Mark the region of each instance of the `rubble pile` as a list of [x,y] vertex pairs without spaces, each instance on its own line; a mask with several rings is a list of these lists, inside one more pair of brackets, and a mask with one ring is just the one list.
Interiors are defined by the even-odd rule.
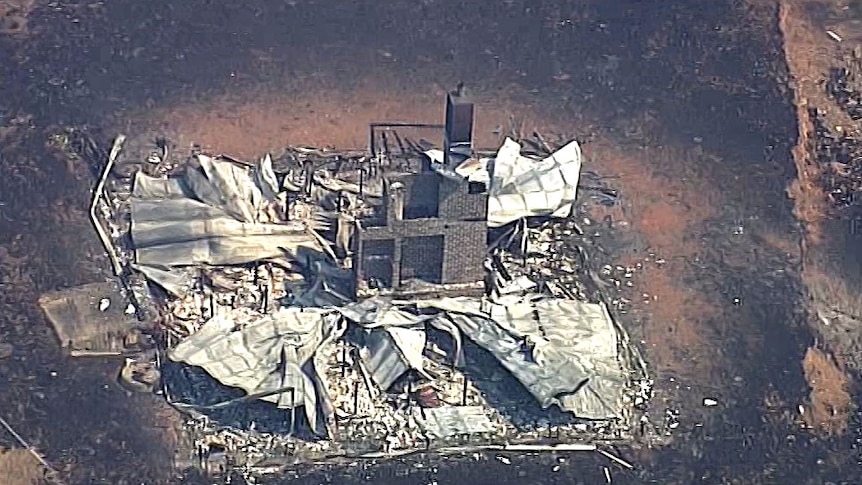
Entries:
[[[329,390],[336,419],[337,433],[341,445],[360,453],[370,453],[383,449],[387,452],[416,448],[424,439],[416,423],[390,403],[386,394],[378,390],[359,367],[358,348],[345,341],[340,341],[334,344],[334,348],[322,351],[330,357],[325,364],[328,370],[324,378],[324,386]],[[407,396],[401,396],[401,402],[407,402]]]
[[481,158],[455,137],[449,132],[443,152],[392,134],[381,140],[398,140],[399,152],[339,153],[297,147],[254,163],[205,154],[195,146],[186,158],[162,138],[154,144],[118,137],[95,194],[91,213],[129,304],[126,313],[156,345],[127,356],[121,376],[129,389],[157,393],[188,416],[186,453],[177,460],[206,468],[243,467],[259,471],[295,462],[349,456],[390,456],[427,449],[475,449],[499,444],[616,440],[630,437],[651,391],[645,366],[624,330],[611,315],[627,311],[622,294],[636,268],[612,269],[601,254],[600,236],[615,223],[585,218],[585,203],[615,204],[616,193],[591,172],[580,191],[581,149],[573,140],[553,148],[538,134],[521,142],[507,137],[498,152]]
[[246,268],[240,267],[208,268],[204,271],[188,270],[177,273],[177,286],[172,288],[171,293],[165,296],[165,317],[162,322],[165,330],[178,340],[195,333],[203,323],[215,316],[230,310],[241,309],[263,313],[272,312],[283,306],[290,296],[303,289],[303,281],[285,269],[272,264],[261,264]]

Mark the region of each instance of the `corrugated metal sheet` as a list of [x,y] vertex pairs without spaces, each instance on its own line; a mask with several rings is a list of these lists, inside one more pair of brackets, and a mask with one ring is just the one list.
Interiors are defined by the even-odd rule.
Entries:
[[413,408],[413,416],[417,423],[426,434],[438,438],[445,438],[462,434],[488,433],[495,431],[496,427],[490,419],[485,409],[481,406],[446,406],[435,408]]
[[171,360],[201,367],[223,384],[245,390],[249,394],[259,394],[290,387],[294,392],[283,392],[261,398],[283,408],[303,406],[309,423],[316,424],[316,409],[317,397],[313,381],[301,368],[314,354],[326,335],[331,333],[337,316],[333,312],[317,309],[282,308],[277,312],[265,315],[251,314],[240,309],[218,315],[209,320],[194,334],[169,351],[168,356]]
[[585,419],[607,419],[617,417],[622,407],[622,396],[626,380],[618,355],[617,334],[605,304],[543,297],[533,294],[525,297],[505,296],[489,305],[490,314],[483,313],[478,300],[467,298],[453,298],[424,302],[420,305],[447,311],[450,318],[467,337],[493,354],[510,373],[524,385],[544,408],[555,405]]
[[260,214],[267,203],[273,203],[271,166],[263,161],[254,172],[229,161],[198,156],[202,169],[187,168],[184,177],[164,179],[150,177],[140,172],[136,174],[131,203],[131,236],[135,250],[136,264],[155,266],[178,266],[204,264],[219,265],[237,264],[295,254],[303,247],[321,251],[320,243],[313,237],[303,222],[279,224],[261,222]]

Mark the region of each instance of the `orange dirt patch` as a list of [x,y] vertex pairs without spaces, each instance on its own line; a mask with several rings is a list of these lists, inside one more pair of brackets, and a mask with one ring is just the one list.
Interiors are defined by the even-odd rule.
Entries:
[[[667,248],[684,244],[685,243],[676,239],[684,235],[685,230],[691,221],[686,218],[681,207],[666,200],[656,200],[634,210],[638,227],[644,230],[645,234],[652,245],[661,248]],[[688,252],[688,247],[683,251]]]
[[820,432],[831,435],[839,435],[844,433],[847,428],[852,404],[847,375],[834,358],[823,351],[811,346],[807,351],[802,364],[806,379],[811,389],[809,397],[809,402],[804,405],[803,419],[806,425]]
[[797,100],[798,141],[792,152],[797,170],[797,179],[793,181],[788,190],[788,195],[794,202],[794,216],[803,223],[806,233],[805,241],[815,244],[821,240],[822,232],[821,224],[826,213],[827,209],[826,195],[817,182],[821,174],[820,170],[812,159],[811,154],[812,135],[810,131],[813,127],[808,111],[807,101]]
[[666,268],[650,268],[642,274],[642,282],[654,299],[649,305],[650,317],[644,328],[644,334],[647,348],[651,355],[653,364],[661,371],[668,371],[678,374],[698,377],[702,379],[712,375],[716,357],[714,353],[715,345],[710,345],[713,335],[705,323],[716,312],[702,295],[681,284],[678,278],[672,277],[684,268],[674,268],[678,264],[670,263]]
[[836,278],[823,271],[815,265],[810,263],[806,265],[805,274],[806,283],[808,284],[810,294],[816,300],[824,302],[827,306],[845,314],[858,317],[862,316],[862,296],[858,292],[854,291],[840,278]]
[[[659,369],[702,379],[711,374],[716,357],[709,343],[712,334],[706,325],[707,319],[716,313],[710,302],[679,279],[686,270],[686,259],[695,255],[699,249],[695,230],[699,224],[715,214],[714,207],[719,207],[720,195],[692,180],[667,178],[659,175],[653,168],[659,166],[666,170],[673,167],[683,167],[692,160],[686,152],[667,147],[637,151],[633,155],[622,152],[606,142],[596,142],[584,145],[584,154],[596,165],[584,167],[603,174],[619,176],[625,219],[636,233],[644,238],[657,257],[667,260],[663,265],[646,264],[647,269],[636,279],[636,290],[650,294],[650,303],[635,298],[632,304],[637,311],[649,315],[644,325],[644,338],[653,364]],[[603,208],[593,217],[602,217],[608,212]]]
[[[369,143],[369,123],[376,122],[443,123],[446,90],[437,85],[419,86],[406,92],[398,87],[379,82],[368,81],[356,87],[334,90],[304,86],[289,86],[277,93],[249,91],[218,96],[150,111],[139,117],[127,130],[153,129],[174,135],[174,140],[182,146],[192,142],[200,144],[203,148],[246,158],[259,156],[268,151],[278,151],[289,145],[301,145],[342,149],[365,149]],[[484,97],[478,92],[474,97],[477,104],[474,143],[479,148],[496,148],[509,128],[513,117],[524,123],[524,130],[549,128],[536,120],[547,117],[518,105],[502,96]],[[398,131],[414,139],[423,137],[438,144],[442,143],[442,133],[438,130],[412,131],[406,129]],[[567,131],[558,128],[552,132]]]
[[822,171],[812,157],[814,138],[814,126],[808,112],[809,107],[819,107],[824,114],[826,124],[834,127],[839,126],[849,130],[858,125],[846,113],[839,109],[829,100],[821,83],[827,76],[836,52],[835,42],[827,37],[823,29],[815,26],[805,9],[806,5],[814,2],[785,1],[780,3],[779,24],[783,38],[786,61],[790,71],[796,107],[799,130],[797,144],[793,150],[798,176],[788,189],[788,194],[794,201],[794,214],[804,224],[807,235],[805,244],[817,244],[822,238],[820,223],[827,217],[829,209],[826,195],[818,184]]
[[763,239],[764,243],[768,246],[780,252],[788,257],[793,257],[796,261],[801,256],[800,239],[791,235],[780,234],[769,231],[763,231],[757,235]]
[[44,469],[37,459],[28,452],[24,450],[4,450],[0,449],[0,485],[36,485],[45,483],[44,476]]
[[666,258],[691,256],[697,252],[696,238],[690,237],[691,228],[715,214],[714,209],[721,199],[719,194],[694,180],[682,179],[673,179],[659,175],[653,167],[686,166],[691,160],[689,153],[669,147],[654,148],[638,151],[633,155],[619,150],[607,142],[598,141],[584,146],[585,156],[596,163],[585,167],[606,175],[618,175],[628,219],[636,230],[646,238],[652,248]]

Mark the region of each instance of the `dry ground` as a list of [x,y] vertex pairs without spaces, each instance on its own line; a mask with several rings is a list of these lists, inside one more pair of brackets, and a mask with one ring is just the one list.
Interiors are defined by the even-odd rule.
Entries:
[[0,449],[0,485],[39,485],[44,483],[44,469],[37,459],[28,452],[20,449],[12,450],[6,450]]
[[[405,87],[380,79],[362,81],[351,89],[333,89],[301,81],[288,82],[277,88],[246,89],[201,98],[167,107],[160,107],[124,118],[119,123],[127,130],[151,129],[175,134],[179,146],[194,142],[205,148],[248,158],[258,156],[268,151],[277,151],[288,145],[301,145],[336,148],[342,150],[367,148],[368,144],[368,124],[374,122],[442,123],[446,88],[436,84],[412,87],[405,93]],[[546,114],[500,96],[483,96],[480,92],[477,96],[476,147],[496,148],[500,141],[500,129],[506,133],[513,115],[523,122],[526,129],[569,129],[560,123],[548,122]]]
[[804,407],[803,419],[807,426],[829,435],[840,435],[846,432],[848,424],[847,416],[852,412],[852,403],[849,392],[849,381],[844,369],[828,354],[822,350],[812,346],[806,353],[803,365],[806,378],[811,387],[810,400]]
[[[709,343],[715,337],[705,322],[718,311],[708,296],[683,283],[679,275],[685,273],[687,261],[699,252],[700,245],[693,232],[707,219],[716,215],[715,208],[721,205],[721,196],[698,180],[672,179],[658,174],[653,167],[670,165],[681,166],[696,162],[690,152],[671,146],[653,147],[640,152],[624,151],[610,142],[601,140],[586,145],[583,152],[593,163],[585,168],[617,176],[624,195],[623,212],[614,221],[625,221],[655,255],[652,259],[664,259],[666,263],[659,265],[644,263],[645,269],[636,279],[639,287],[650,295],[652,301],[633,300],[634,309],[650,316],[644,320],[643,339],[652,364],[658,369],[685,378],[711,380],[721,363],[715,354],[716,346]],[[633,266],[647,255],[639,254],[620,264]],[[595,214],[598,220],[602,214]]]

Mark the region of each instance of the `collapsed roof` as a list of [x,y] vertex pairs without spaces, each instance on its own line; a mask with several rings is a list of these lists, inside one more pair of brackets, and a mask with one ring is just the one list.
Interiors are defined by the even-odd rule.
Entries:
[[[384,392],[409,369],[423,373],[426,322],[445,329],[459,344],[464,337],[490,352],[531,393],[543,408],[554,406],[585,419],[611,419],[618,415],[626,377],[619,362],[616,332],[604,304],[552,298],[534,294],[502,296],[491,302],[466,297],[398,303],[372,299],[334,309],[284,307],[270,314],[251,314],[234,310],[213,316],[168,354],[172,360],[199,366],[225,385],[239,388],[286,409],[304,405],[309,423],[316,428],[317,388],[314,375],[306,366],[325,338],[343,336],[345,322],[363,329],[367,333],[361,355],[374,381]],[[136,173],[131,201],[131,234],[135,255],[135,268],[176,295],[188,291],[189,275],[170,267],[240,264],[297,254],[302,247],[321,252],[320,237],[312,236],[313,220],[288,220],[285,215],[286,190],[281,190],[269,156],[251,167],[232,160],[198,155],[194,164],[167,180]],[[470,180],[490,179],[488,225],[494,227],[531,215],[565,216],[572,210],[580,166],[580,150],[576,141],[538,162],[520,155],[520,145],[507,137],[495,158],[463,162],[455,171]],[[408,309],[419,306],[433,313],[420,315]],[[438,152],[426,153],[435,163]]]
[[241,388],[250,395],[258,395],[260,399],[276,404],[280,408],[303,407],[312,430],[317,431],[316,411],[318,407],[315,379],[304,368],[325,338],[339,336],[335,323],[326,311],[319,309],[291,308],[287,307],[270,314],[255,314],[241,310],[236,310],[211,318],[194,334],[169,351],[168,355],[171,360],[201,367],[224,385]]
[[529,292],[526,296],[508,295],[497,298],[487,306],[477,300],[466,298],[450,298],[418,304],[446,311],[446,316],[470,339],[493,354],[529,391],[544,409],[554,405],[581,418],[603,420],[619,417],[623,392],[627,378],[620,363],[617,335],[608,311],[603,303],[591,303],[549,297]]
[[[583,419],[605,420],[619,418],[626,378],[618,356],[618,340],[605,305],[528,294],[523,297],[510,295],[492,303],[489,312],[478,298],[459,298],[401,303],[393,306],[391,302],[371,300],[331,310],[286,307],[270,315],[253,315],[246,312],[233,312],[211,318],[195,333],[168,353],[172,360],[202,367],[223,384],[242,389],[282,408],[303,406],[310,424],[316,430],[317,389],[321,387],[314,371],[307,366],[325,339],[342,337],[347,325],[359,326],[373,338],[365,339],[360,356],[381,391],[386,392],[398,378],[411,369],[424,373],[426,326],[456,330],[452,334],[459,342],[462,335],[488,351],[533,395],[544,409],[554,405]],[[416,308],[429,309],[434,313],[418,314]]]
[[279,200],[279,187],[268,157],[251,169],[225,159],[198,155],[195,160],[199,166],[188,165],[179,177],[155,178],[138,171],[135,176],[131,201],[131,235],[135,252],[135,263],[141,266],[162,267],[199,265],[232,265],[273,258],[294,257],[304,248],[322,252],[319,242],[311,233],[310,220],[285,220],[284,195]]

